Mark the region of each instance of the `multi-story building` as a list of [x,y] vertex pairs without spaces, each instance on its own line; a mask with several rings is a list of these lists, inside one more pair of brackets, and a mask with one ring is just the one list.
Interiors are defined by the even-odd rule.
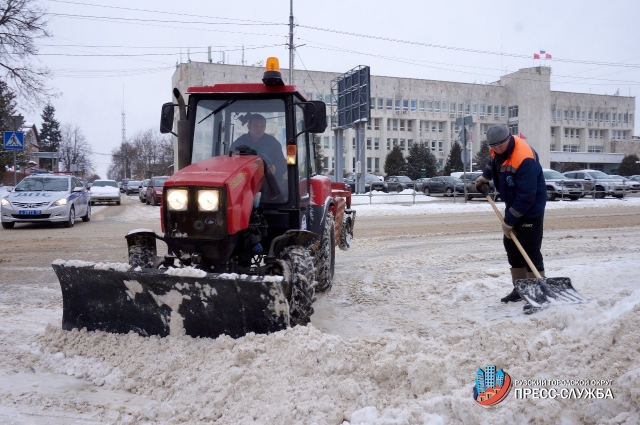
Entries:
[[[365,125],[366,172],[383,175],[385,158],[394,146],[399,146],[406,156],[413,143],[427,144],[443,167],[461,128],[455,125],[457,117],[472,116],[473,124],[468,127],[472,135],[471,151],[473,156],[477,153],[489,127],[494,124],[507,124],[514,135],[524,135],[527,141],[538,153],[543,167],[561,169],[565,162],[578,162],[583,166],[608,172],[616,169],[626,152],[617,147],[619,142],[628,142],[625,149],[640,153],[640,143],[632,141],[634,130],[635,97],[559,92],[550,90],[550,68],[541,66],[521,70],[501,77],[499,81],[488,84],[475,84],[371,75],[371,120]],[[261,81],[263,68],[250,66],[189,62],[177,66],[172,83],[184,93],[189,86],[212,85],[217,83]],[[329,116],[333,101],[331,93],[332,80],[343,74],[330,72],[294,70],[294,84],[312,100],[322,100],[327,103]],[[355,131],[347,128],[344,132],[344,148],[342,153],[346,172],[355,171]],[[334,167],[335,132],[329,127],[321,137],[326,171],[331,172]],[[283,68],[282,75],[288,85],[288,71]],[[485,164],[475,164],[473,168],[483,168]]]

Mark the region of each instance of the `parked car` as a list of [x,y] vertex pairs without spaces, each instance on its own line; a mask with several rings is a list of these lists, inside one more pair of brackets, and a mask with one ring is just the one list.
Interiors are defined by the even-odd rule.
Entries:
[[0,201],[1,221],[3,229],[12,229],[16,223],[33,222],[53,222],[60,223],[69,228],[74,226],[77,217],[81,217],[84,222],[90,221],[91,215],[90,194],[79,179],[70,175],[38,174],[25,177],[7,196]]
[[125,191],[125,195],[129,195],[133,193],[138,193],[141,185],[143,183],[140,181],[135,180],[131,180],[126,184]]
[[121,181],[119,186],[120,188],[121,193],[123,193],[126,191],[126,187],[129,181],[133,179],[126,179],[126,178]]
[[629,180],[640,182],[640,175],[634,175],[629,177]]
[[603,198],[608,195],[623,199],[625,192],[628,188],[620,181],[601,171],[588,169],[574,171],[566,172],[564,174],[567,178],[580,180],[582,183],[584,188],[585,194],[593,193],[596,198]]
[[[471,200],[475,198],[485,198],[485,194],[481,193],[476,187],[475,183],[475,179],[462,180],[465,182],[467,192],[466,199]],[[499,193],[496,190],[495,185],[493,179],[489,183],[489,191],[488,193],[495,202],[500,199]],[[480,176],[483,173],[479,173]]]
[[[374,190],[383,190],[383,183],[378,176],[373,174],[367,173],[365,175],[365,193]],[[344,179],[345,184],[348,185],[352,192],[352,193],[356,193],[355,189],[356,175],[354,172]]]
[[406,189],[414,189],[414,182],[409,177],[405,176],[389,176],[386,180],[383,185],[383,191],[388,193],[389,192],[401,192]]
[[558,198],[564,198],[572,200],[576,200],[584,196],[584,188],[582,182],[579,180],[569,178],[557,171],[549,169],[543,169],[543,177],[544,175],[547,191],[547,201],[553,201]]
[[159,204],[162,198],[163,191],[163,187],[165,182],[170,176],[157,176],[151,178],[146,190],[146,203],[154,206]]
[[630,180],[632,179],[628,178],[616,175],[615,175],[610,176],[614,179],[621,181],[625,185],[626,185],[625,193],[636,193],[640,192],[640,181]]
[[145,203],[146,203],[146,190],[148,185],[150,181],[150,179],[146,179],[144,180],[143,180],[139,189],[139,198],[140,202]]
[[464,193],[464,184],[462,180],[455,177],[447,176],[437,176],[439,177],[434,177],[424,184],[423,193],[428,196],[435,193],[441,193],[447,196],[453,196],[455,191],[458,195]]
[[121,194],[117,184],[118,183],[113,180],[102,179],[104,180],[95,180],[90,190],[90,198],[91,206],[98,202],[113,202],[117,205],[121,205]]
[[430,178],[419,178],[414,181],[414,187],[415,191],[420,192],[422,192],[424,189],[424,183],[430,180]]

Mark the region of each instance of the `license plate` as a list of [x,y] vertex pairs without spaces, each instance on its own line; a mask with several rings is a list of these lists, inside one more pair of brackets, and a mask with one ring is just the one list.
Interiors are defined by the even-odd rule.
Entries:
[[41,210],[20,210],[17,212],[21,215],[39,215],[41,214]]

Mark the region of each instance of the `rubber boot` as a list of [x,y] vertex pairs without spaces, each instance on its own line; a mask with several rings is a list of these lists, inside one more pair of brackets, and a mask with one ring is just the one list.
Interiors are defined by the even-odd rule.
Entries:
[[523,279],[527,278],[527,268],[511,268],[512,281],[514,288],[510,294],[502,298],[500,302],[507,303],[512,302],[516,302],[522,300],[519,294],[515,289],[515,282],[519,279]]

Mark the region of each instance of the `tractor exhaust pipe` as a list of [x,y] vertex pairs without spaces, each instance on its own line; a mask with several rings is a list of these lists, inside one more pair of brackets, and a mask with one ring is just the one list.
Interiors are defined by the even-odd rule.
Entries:
[[177,123],[178,145],[177,154],[178,156],[177,167],[176,171],[182,169],[191,164],[191,149],[189,129],[189,123],[187,119],[186,107],[184,99],[178,88],[173,88],[173,96],[177,99],[179,111],[179,118]]

